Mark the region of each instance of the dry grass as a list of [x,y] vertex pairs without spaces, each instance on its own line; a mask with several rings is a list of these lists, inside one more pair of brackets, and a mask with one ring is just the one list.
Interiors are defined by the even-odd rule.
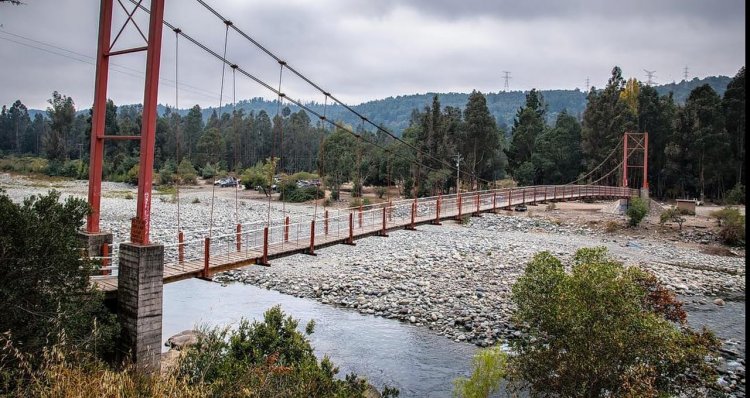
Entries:
[[616,221],[607,221],[604,227],[604,230],[609,233],[613,233],[621,228],[621,224]]

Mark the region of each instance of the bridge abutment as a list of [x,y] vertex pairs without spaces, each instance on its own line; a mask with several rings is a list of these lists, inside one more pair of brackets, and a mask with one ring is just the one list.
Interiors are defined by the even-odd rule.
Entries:
[[138,245],[130,243],[120,244],[118,286],[117,294],[118,304],[118,316],[121,327],[121,333],[120,352],[134,362],[137,368],[145,373],[158,374],[160,370],[162,327],[164,245]]

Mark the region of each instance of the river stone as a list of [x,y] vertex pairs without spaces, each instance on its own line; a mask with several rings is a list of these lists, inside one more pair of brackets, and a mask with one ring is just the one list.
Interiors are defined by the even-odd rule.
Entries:
[[191,346],[197,343],[200,332],[193,330],[185,330],[169,338],[165,344],[167,346],[173,349],[180,350],[187,347]]
[[718,298],[714,300],[713,303],[718,306],[724,306],[725,304],[724,300],[720,299],[722,298]]

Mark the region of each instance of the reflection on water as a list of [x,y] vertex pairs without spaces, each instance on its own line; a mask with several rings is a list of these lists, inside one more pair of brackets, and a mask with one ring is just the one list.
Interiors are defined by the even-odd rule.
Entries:
[[294,297],[244,284],[231,284],[225,287],[215,283],[194,279],[164,285],[163,340],[183,330],[191,329],[200,324],[219,326],[236,324],[241,317],[252,319],[262,319],[262,313],[273,305],[280,304],[285,313],[299,320],[301,329],[312,318],[316,323],[315,333],[309,338],[318,356],[328,355],[340,370],[340,376],[353,372],[366,378],[380,390],[385,385],[399,388],[402,397],[445,397],[451,395],[452,379],[469,374],[471,359],[477,348],[465,343],[456,343],[422,329],[398,322],[323,305],[313,300]]

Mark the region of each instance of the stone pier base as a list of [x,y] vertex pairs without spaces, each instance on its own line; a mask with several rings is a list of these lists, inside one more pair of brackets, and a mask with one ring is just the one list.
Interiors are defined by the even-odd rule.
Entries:
[[81,242],[81,247],[86,250],[86,255],[90,257],[97,257],[102,256],[102,246],[106,244],[111,244],[113,241],[113,234],[108,232],[90,233],[81,231],[79,234],[79,238]]
[[117,296],[118,304],[118,316],[121,327],[121,337],[120,354],[134,362],[140,371],[150,374],[157,374],[160,370],[160,363],[162,326],[164,247],[160,245],[149,245],[143,246],[130,243],[120,243],[118,286]]
[[649,188],[641,188],[640,191],[640,198],[644,200],[645,202],[650,204]]

